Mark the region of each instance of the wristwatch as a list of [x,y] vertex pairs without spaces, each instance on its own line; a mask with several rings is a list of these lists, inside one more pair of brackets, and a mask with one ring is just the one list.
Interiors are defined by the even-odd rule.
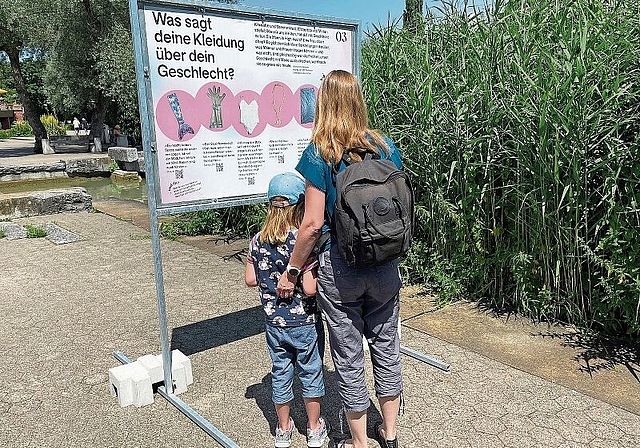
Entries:
[[294,277],[298,277],[300,275],[301,271],[301,269],[297,267],[291,266],[289,263],[286,268],[286,272],[290,275]]

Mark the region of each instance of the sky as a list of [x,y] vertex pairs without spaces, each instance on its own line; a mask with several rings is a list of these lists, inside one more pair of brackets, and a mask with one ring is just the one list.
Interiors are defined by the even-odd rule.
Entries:
[[361,20],[363,29],[366,30],[371,28],[371,24],[377,25],[382,24],[387,25],[389,14],[392,22],[402,17],[405,4],[405,0],[282,0],[242,0],[241,5],[255,6],[289,12],[298,12],[317,15]]

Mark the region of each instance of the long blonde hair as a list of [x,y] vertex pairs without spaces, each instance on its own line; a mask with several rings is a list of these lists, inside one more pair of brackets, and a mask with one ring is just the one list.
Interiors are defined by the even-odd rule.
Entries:
[[304,200],[300,199],[296,204],[283,207],[277,207],[270,204],[268,207],[267,215],[260,233],[260,241],[274,245],[279,245],[284,244],[287,238],[290,228],[299,228],[304,214]]
[[[318,148],[320,155],[327,163],[334,164],[340,160],[345,149],[356,148],[366,148],[379,154],[379,147],[388,152],[388,147],[380,133],[369,128],[368,115],[361,89],[355,76],[343,70],[333,70],[326,75],[319,89],[315,112],[315,122],[311,138],[312,143]],[[354,158],[359,159],[357,153]]]

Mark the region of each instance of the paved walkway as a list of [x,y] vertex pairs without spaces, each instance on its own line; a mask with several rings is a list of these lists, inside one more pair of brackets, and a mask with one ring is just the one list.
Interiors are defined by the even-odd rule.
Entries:
[[[149,234],[145,229],[104,213],[82,213],[15,219],[14,224],[54,224],[82,237],[81,241],[57,245],[45,239],[0,239],[0,313],[3,317],[0,333],[4,357],[0,373],[0,447],[214,447],[219,445],[159,395],[152,406],[120,408],[108,391],[107,370],[119,364],[111,354],[119,349],[131,358],[160,352],[153,265]],[[514,367],[426,332],[417,322],[428,316],[410,297],[403,297],[403,345],[451,364],[451,371],[443,372],[407,356],[403,356],[406,409],[398,424],[401,447],[636,447],[640,436],[640,415]],[[190,357],[195,381],[181,398],[243,448],[271,447],[275,415],[270,399],[270,363],[263,339],[261,313],[255,292],[243,286],[243,263],[202,247],[175,241],[161,241],[171,345]],[[338,435],[338,401],[333,368],[326,354],[327,393],[323,410],[334,430],[331,435]],[[297,429],[292,446],[305,447],[303,405],[297,401],[294,414]],[[379,416],[376,406],[370,412],[372,424]]]

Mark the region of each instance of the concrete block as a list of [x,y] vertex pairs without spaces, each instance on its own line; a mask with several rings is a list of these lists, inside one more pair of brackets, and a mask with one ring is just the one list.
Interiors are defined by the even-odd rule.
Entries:
[[[179,394],[187,391],[187,385],[193,383],[193,375],[190,360],[178,350],[174,350],[172,353],[172,366],[171,371],[174,390],[174,394]],[[155,356],[162,364],[162,354],[160,354]]]
[[123,146],[117,145],[119,146],[110,147],[108,150],[108,154],[110,158],[118,162],[137,162],[139,157],[138,154],[138,149],[134,148],[127,147],[126,140],[125,136],[125,145]]
[[111,395],[117,397],[120,406],[125,407],[129,405],[141,406],[153,403],[153,393],[151,380],[144,367],[134,361],[133,363],[125,364],[109,369],[109,386]]
[[[131,376],[133,393],[133,406],[139,407],[151,404],[154,402],[153,389],[151,379],[146,370],[138,363],[139,369],[134,369]],[[136,364],[135,362],[130,364]]]
[[186,384],[189,385],[193,383],[193,377],[191,361],[188,357],[178,350],[172,350],[172,363],[178,363],[183,365],[185,370],[186,378]]
[[138,358],[137,361],[147,372],[151,380],[152,384],[164,381],[163,365],[161,360],[158,360],[156,356],[149,354]]

